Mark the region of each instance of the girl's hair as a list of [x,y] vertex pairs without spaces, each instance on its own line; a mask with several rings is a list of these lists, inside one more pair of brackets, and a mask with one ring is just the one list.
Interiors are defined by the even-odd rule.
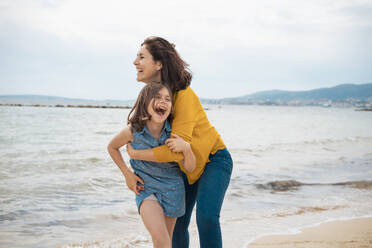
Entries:
[[190,85],[192,78],[192,74],[188,67],[189,65],[184,61],[180,57],[175,48],[175,45],[160,37],[150,37],[145,39],[141,46],[145,44],[147,49],[153,57],[154,62],[160,61],[162,63],[161,76],[161,82],[168,85],[171,90],[173,94],[180,90],[184,89]]
[[[151,120],[151,116],[148,112],[148,107],[152,99],[154,99],[162,88],[166,88],[169,91],[171,102],[173,98],[172,96],[172,92],[167,85],[159,83],[150,83],[143,87],[139,94],[135,104],[128,115],[128,119],[127,124],[131,126],[131,131],[135,130],[136,131],[142,131],[145,126],[147,120]],[[168,115],[168,120],[172,122],[173,106],[172,107],[169,117]],[[152,107],[154,110],[155,101],[152,102]]]

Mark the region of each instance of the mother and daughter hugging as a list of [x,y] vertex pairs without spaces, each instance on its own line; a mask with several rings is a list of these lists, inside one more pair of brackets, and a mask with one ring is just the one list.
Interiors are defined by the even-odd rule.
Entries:
[[[193,209],[196,203],[196,216],[201,248],[217,248],[222,247],[222,238],[219,217],[226,190],[229,185],[233,164],[230,154],[217,131],[210,123],[198,97],[190,87],[192,76],[186,63],[180,57],[173,44],[160,37],[149,37],[142,43],[134,63],[137,70],[137,81],[146,83],[140,93],[134,106],[128,116],[127,126],[112,139],[108,146],[108,150],[111,157],[123,174],[128,188],[136,194],[136,202],[138,210],[144,224],[151,236],[154,248],[189,248],[189,235],[188,228]],[[127,167],[119,150],[125,144],[133,171]]]

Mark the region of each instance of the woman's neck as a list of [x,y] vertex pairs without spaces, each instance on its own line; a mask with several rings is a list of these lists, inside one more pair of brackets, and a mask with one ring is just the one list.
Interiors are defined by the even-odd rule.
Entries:
[[162,129],[164,125],[164,121],[163,123],[155,123],[151,121],[147,121],[146,124],[147,128],[151,134],[154,138],[158,139],[160,138]]

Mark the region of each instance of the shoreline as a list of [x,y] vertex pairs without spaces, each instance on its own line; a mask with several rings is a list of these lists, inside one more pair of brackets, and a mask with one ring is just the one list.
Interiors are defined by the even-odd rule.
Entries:
[[121,109],[130,109],[133,107],[127,106],[117,106],[99,105],[78,105],[64,104],[66,105],[60,104],[51,105],[37,104],[33,104],[29,105],[23,104],[0,104],[0,106],[22,107],[41,107],[60,108],[98,108]]
[[[131,109],[132,107],[127,105],[125,106],[116,105],[116,106],[105,105],[77,104],[79,105],[67,104],[30,104],[8,103],[0,103],[0,108],[1,106],[20,107],[49,107],[78,108],[97,108],[120,109]],[[355,106],[346,106],[348,107],[340,106],[333,106],[327,107],[319,105],[281,105],[275,104],[271,105],[261,104],[252,104],[220,103],[222,104],[214,103],[203,103],[201,104],[211,105],[215,105],[219,108],[224,105],[235,106],[248,106],[271,107],[318,107],[322,108],[345,109],[354,109],[354,111],[363,112],[372,112],[372,108],[368,107],[362,108]]]
[[372,247],[372,216],[367,216],[365,217],[361,217],[355,218],[334,220],[328,221],[302,228],[294,233],[264,235],[248,242],[246,248],[285,248],[289,247],[294,248],[340,248],[338,247],[347,248],[365,248]]

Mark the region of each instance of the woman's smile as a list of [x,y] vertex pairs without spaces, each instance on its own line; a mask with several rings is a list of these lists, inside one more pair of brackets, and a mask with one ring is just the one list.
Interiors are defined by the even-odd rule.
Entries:
[[160,62],[159,61],[155,61],[154,62],[153,57],[147,49],[145,45],[142,45],[138,53],[136,58],[133,63],[135,65],[137,72],[137,81],[143,82],[146,83],[156,82],[160,82],[161,78],[161,72],[162,66]]

